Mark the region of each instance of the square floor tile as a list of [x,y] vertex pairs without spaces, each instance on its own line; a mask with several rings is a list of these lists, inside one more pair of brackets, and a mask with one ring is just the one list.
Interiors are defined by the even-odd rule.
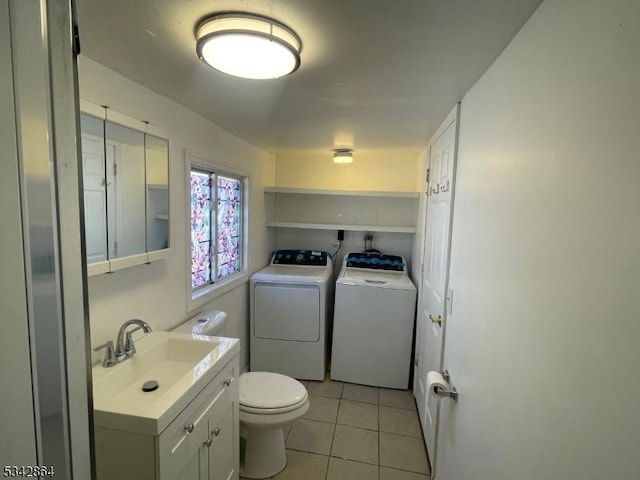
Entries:
[[309,409],[303,418],[307,419],[332,423],[336,423],[340,401],[339,399],[317,396],[310,396],[309,399],[310,404]]
[[286,450],[287,466],[282,472],[271,478],[279,480],[325,480],[328,464],[329,457],[305,452],[301,452],[293,450]]
[[419,474],[411,472],[399,470],[380,466],[379,476],[380,480],[428,480],[431,478],[427,475]]
[[287,448],[325,455],[329,455],[331,448],[332,441],[335,425],[333,424],[302,419],[294,423],[285,443]]
[[378,466],[374,465],[351,461],[333,457],[330,458],[326,480],[374,480],[378,479]]
[[378,463],[378,433],[374,431],[368,430],[342,425],[336,425],[332,449],[331,450],[331,456],[377,465]]
[[374,387],[352,384],[345,384],[343,391],[342,398],[349,400],[374,404],[379,404],[379,399],[378,388]]
[[341,398],[343,389],[343,383],[330,380],[325,380],[324,382],[310,381],[307,388],[310,395],[321,396],[333,398]]
[[421,438],[416,438],[398,435],[390,433],[380,432],[380,465],[424,474],[430,474],[424,443]]
[[378,431],[378,406],[366,403],[341,399],[340,406],[337,419],[337,423],[362,428]]
[[382,405],[410,410],[416,410],[416,406],[414,397],[412,391],[408,390],[399,390],[380,388],[379,391],[380,401],[380,405]]
[[422,438],[422,433],[417,412],[409,410],[383,406],[380,406],[379,418],[380,424],[380,431],[388,432],[420,438]]

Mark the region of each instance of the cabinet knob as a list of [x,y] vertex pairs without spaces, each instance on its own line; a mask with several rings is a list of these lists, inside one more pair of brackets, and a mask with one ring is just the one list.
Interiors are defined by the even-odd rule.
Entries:
[[203,441],[203,446],[204,444],[207,448],[211,447],[212,443],[212,439],[210,436],[204,443]]
[[191,423],[185,426],[185,432],[188,434],[192,433],[194,430],[194,425],[195,424]]
[[211,432],[215,437],[219,436],[220,432],[220,428],[216,428]]
[[233,380],[233,378],[229,378],[225,380],[224,381],[223,383],[225,387],[229,387],[231,384]]

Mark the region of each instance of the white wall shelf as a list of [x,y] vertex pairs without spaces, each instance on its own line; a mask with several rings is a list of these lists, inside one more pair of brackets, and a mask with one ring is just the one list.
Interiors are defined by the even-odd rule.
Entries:
[[418,198],[420,192],[396,191],[370,191],[348,190],[330,190],[318,189],[298,188],[274,187],[264,186],[264,192],[267,193],[303,194],[310,195],[327,195],[350,196],[383,197],[408,198]]
[[147,187],[150,190],[168,190],[168,185],[166,184],[148,184]]
[[415,233],[416,210],[418,199],[418,192],[354,191],[328,190],[297,188],[265,187],[265,202],[267,210],[267,226],[281,228],[385,232],[396,233]]
[[372,225],[335,224],[321,223],[287,222],[285,221],[269,221],[266,226],[273,227],[305,229],[330,230],[368,231],[382,232],[405,233],[415,233],[415,227],[392,226]]

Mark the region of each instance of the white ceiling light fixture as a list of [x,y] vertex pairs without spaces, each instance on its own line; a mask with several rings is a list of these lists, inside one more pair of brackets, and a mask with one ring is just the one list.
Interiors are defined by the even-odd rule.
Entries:
[[251,79],[270,79],[282,77],[295,72],[300,66],[301,41],[295,32],[285,25],[270,18],[247,13],[227,12],[213,15],[204,19],[196,28],[197,47],[196,48],[199,58],[215,69],[230,75]]
[[334,151],[333,158],[333,162],[336,164],[349,164],[353,162],[353,153],[351,149],[338,149]]

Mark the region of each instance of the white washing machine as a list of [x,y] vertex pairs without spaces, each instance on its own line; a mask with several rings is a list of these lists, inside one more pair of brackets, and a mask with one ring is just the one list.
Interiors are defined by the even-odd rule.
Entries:
[[331,365],[331,379],[360,384],[397,389],[408,389],[415,312],[416,289],[408,276],[406,263],[402,257],[372,253],[350,253],[345,256],[340,274],[336,282]]
[[334,269],[330,255],[326,252],[307,250],[277,250],[273,255],[269,266],[253,275],[250,282],[250,367],[252,371],[263,371],[280,373],[299,379],[324,380],[327,361],[328,333],[332,309],[333,291],[332,273]]

